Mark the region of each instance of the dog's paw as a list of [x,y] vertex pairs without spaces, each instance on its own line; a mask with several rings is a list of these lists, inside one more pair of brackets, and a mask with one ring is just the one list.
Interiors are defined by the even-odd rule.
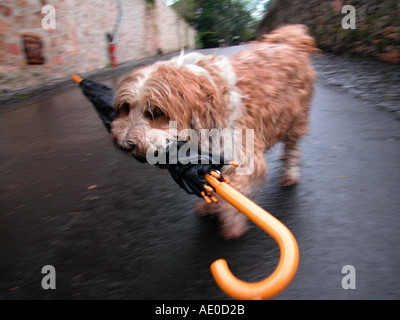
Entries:
[[228,219],[223,221],[221,221],[220,231],[223,238],[227,240],[230,240],[238,238],[242,236],[249,230],[249,226],[247,222],[247,219],[240,213],[233,215]]
[[296,184],[300,181],[300,175],[299,168],[297,167],[293,167],[285,171],[283,178],[280,181],[283,186],[292,186]]
[[243,223],[245,224],[238,224],[229,226],[222,226],[221,229],[221,234],[224,239],[229,240],[240,238],[242,236],[248,231],[249,227],[247,223]]
[[215,205],[214,207],[213,203],[209,204],[204,201],[202,201],[195,204],[194,209],[196,212],[202,216],[207,216],[216,214],[215,213]]
[[284,186],[291,186],[295,185],[300,181],[297,178],[289,175],[287,175],[283,177],[280,181],[280,183]]

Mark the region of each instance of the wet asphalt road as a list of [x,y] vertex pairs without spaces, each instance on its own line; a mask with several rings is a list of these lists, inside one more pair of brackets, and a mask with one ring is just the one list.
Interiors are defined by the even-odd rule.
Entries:
[[[115,149],[93,108],[77,88],[19,108],[3,110],[0,117],[0,299],[229,299],[215,283],[209,269],[210,263],[219,258],[225,258],[234,274],[245,281],[258,281],[269,275],[278,263],[279,253],[276,243],[255,226],[241,240],[225,241],[219,236],[217,221],[194,214],[192,206],[198,201],[196,197],[187,195],[173,182],[168,173],[146,164],[142,164]],[[297,239],[300,251],[300,264],[294,280],[276,299],[400,299],[400,293],[400,130],[399,121],[369,104],[317,83],[312,108],[310,133],[302,141],[303,152],[302,179],[298,186],[286,188],[280,186],[280,145],[266,155],[269,165],[267,181],[254,200],[286,225]],[[42,290],[42,268],[52,264],[56,270],[56,290]],[[341,283],[344,276],[341,272],[344,265],[354,265],[356,272],[356,289],[343,290]],[[109,79],[102,82],[113,87],[116,79]],[[236,49],[228,48],[219,53],[230,54]]]

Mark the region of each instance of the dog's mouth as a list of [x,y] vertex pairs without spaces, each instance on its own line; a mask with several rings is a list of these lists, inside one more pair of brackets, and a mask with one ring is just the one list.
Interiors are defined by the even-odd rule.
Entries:
[[[189,148],[184,153],[180,154],[179,150],[188,142],[184,141],[172,141],[165,147],[155,149],[153,153],[154,157],[164,159],[165,163],[159,162],[153,163],[157,166],[161,169],[167,169],[176,183],[184,189],[188,194],[195,194],[200,197],[203,197],[202,192],[204,191],[203,186],[207,184],[204,175],[214,170],[220,170],[225,165],[223,156],[218,156],[218,162],[214,164],[215,156],[214,158],[211,154],[191,153]],[[130,154],[141,163],[152,163],[152,159],[148,159],[139,153],[136,146],[126,143],[122,145],[118,145],[119,149]]]

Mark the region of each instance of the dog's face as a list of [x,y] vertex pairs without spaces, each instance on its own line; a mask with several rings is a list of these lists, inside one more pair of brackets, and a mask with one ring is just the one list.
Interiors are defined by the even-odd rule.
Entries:
[[[188,55],[165,62],[160,62],[128,74],[121,79],[116,92],[115,110],[116,118],[112,124],[112,138],[119,147],[129,151],[140,160],[144,160],[148,152],[155,152],[157,148],[164,147],[175,137],[177,132],[181,132],[185,129],[192,129],[198,132],[202,128],[210,129],[224,126],[224,86],[217,82],[219,77],[200,65],[202,55]],[[171,123],[173,124],[175,131],[171,129]]]

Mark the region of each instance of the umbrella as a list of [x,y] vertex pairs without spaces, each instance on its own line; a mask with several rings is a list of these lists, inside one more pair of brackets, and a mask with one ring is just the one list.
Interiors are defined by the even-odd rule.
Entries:
[[[281,292],[292,280],[297,270],[299,259],[299,252],[296,240],[290,230],[277,219],[232,187],[229,182],[219,171],[225,165],[225,160],[221,155],[219,164],[214,164],[212,156],[203,154],[191,155],[187,153],[185,160],[195,160],[182,163],[182,159],[176,158],[169,163],[157,166],[167,169],[176,183],[188,193],[202,197],[210,204],[217,201],[213,194],[214,192],[220,196],[245,215],[274,239],[278,243],[281,253],[280,259],[277,267],[271,275],[262,281],[252,283],[248,283],[238,279],[231,273],[224,258],[217,260],[210,267],[215,280],[222,290],[233,298],[240,299],[269,299]],[[84,94],[92,103],[109,132],[114,118],[114,111],[113,107],[114,93],[112,89],[92,81],[84,80],[78,76],[72,78],[79,84]],[[166,159],[171,159],[170,155],[177,155],[179,150],[185,142],[175,141],[161,151],[166,153]],[[239,165],[231,161],[229,165]]]
[[92,103],[101,119],[109,133],[111,130],[111,124],[114,119],[114,90],[104,85],[90,80],[84,79],[74,74],[73,80],[78,83],[84,94]]

